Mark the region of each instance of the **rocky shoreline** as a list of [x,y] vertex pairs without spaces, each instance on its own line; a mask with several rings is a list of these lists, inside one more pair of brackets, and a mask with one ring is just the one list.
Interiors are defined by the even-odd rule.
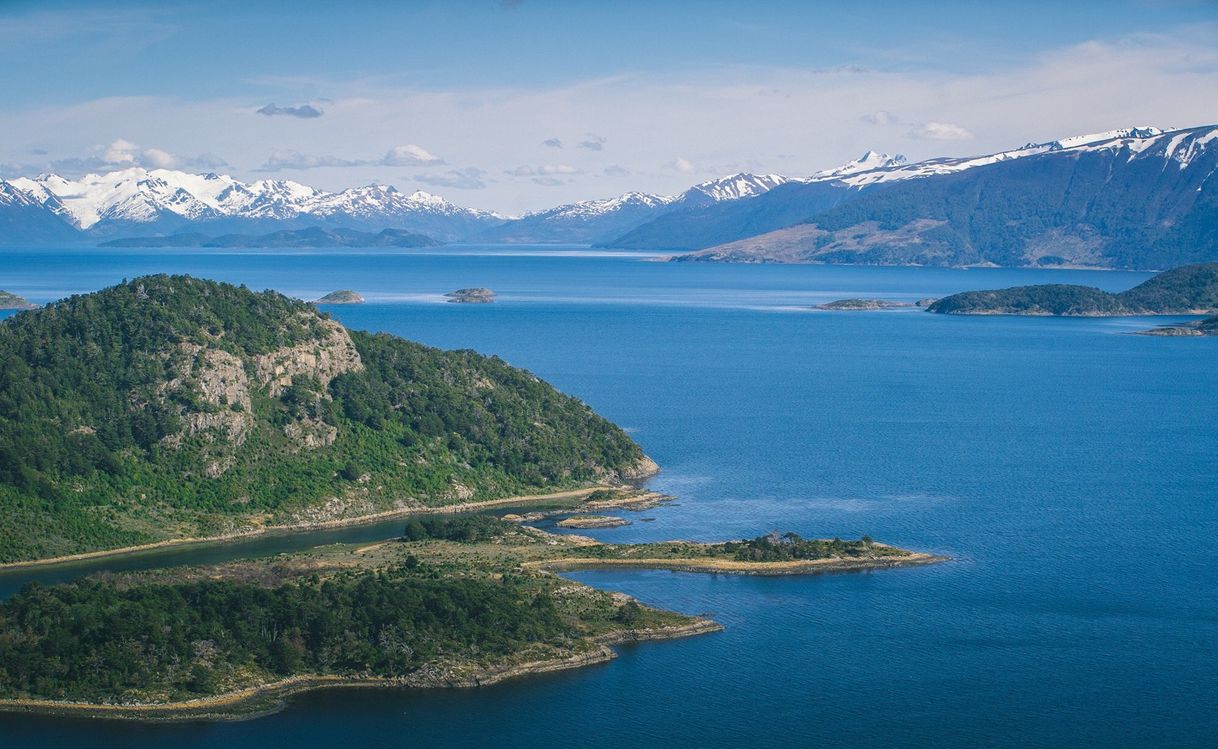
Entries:
[[801,575],[844,572],[851,572],[912,566],[922,566],[950,561],[949,557],[915,552],[905,556],[865,558],[835,558],[773,562],[749,562],[714,559],[651,559],[571,558],[531,563],[535,567],[555,572],[610,568],[625,569],[662,569],[681,572],[765,576]]
[[618,657],[611,645],[674,639],[721,631],[724,627],[713,620],[697,617],[688,624],[641,629],[625,629],[590,639],[588,650],[517,663],[483,666],[462,663],[436,664],[400,678],[356,676],[303,675],[210,697],[178,702],[151,704],[111,704],[32,699],[0,699],[0,711],[52,716],[98,718],[148,722],[217,721],[240,720],[263,716],[282,709],[290,697],[307,691],[338,688],[410,688],[419,689],[483,687],[526,676],[584,667],[608,662]]

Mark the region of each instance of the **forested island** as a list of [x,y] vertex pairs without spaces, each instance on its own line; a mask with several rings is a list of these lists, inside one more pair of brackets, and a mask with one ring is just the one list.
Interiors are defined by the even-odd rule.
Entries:
[[1112,293],[1091,287],[1059,284],[1026,286],[997,290],[963,292],[946,297],[929,305],[927,311],[948,314],[984,315],[1124,316],[1204,314],[1218,312],[1218,263],[1206,263],[1179,267],[1159,274],[1124,292]]
[[101,243],[99,247],[116,248],[308,248],[373,248],[384,247],[413,248],[437,246],[441,243],[423,234],[397,229],[384,229],[375,233],[346,228],[333,228],[314,227],[300,230],[282,230],[264,234],[231,234],[212,236],[196,232],[185,232],[160,236],[122,238]]
[[418,518],[408,522],[400,539],[364,546],[328,546],[297,554],[219,565],[100,575],[51,587],[31,585],[0,606],[0,709],[50,713],[160,720],[189,720],[239,717],[276,708],[290,693],[325,686],[457,687],[482,685],[528,673],[581,666],[613,659],[612,643],[695,635],[721,629],[714,621],[651,608],[625,595],[600,591],[552,574],[551,570],[614,565],[749,574],[769,574],[868,569],[932,563],[942,558],[902,550],[870,541],[808,540],[788,532],[728,543],[601,544],[579,536],[560,536],[488,515]]
[[443,351],[383,334],[349,331],[310,304],[281,295],[185,276],[156,275],[131,280],[99,292],[75,296],[0,321],[0,562],[18,562],[184,539],[249,533],[272,527],[299,527],[618,482],[657,470],[624,431],[531,374],[472,351]]

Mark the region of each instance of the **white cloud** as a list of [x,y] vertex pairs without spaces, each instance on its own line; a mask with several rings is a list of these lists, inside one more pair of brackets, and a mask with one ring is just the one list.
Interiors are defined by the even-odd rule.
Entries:
[[669,166],[676,171],[685,174],[692,173],[695,169],[695,165],[689,160],[683,157],[678,157],[670,163]]
[[975,138],[974,134],[966,128],[957,124],[931,121],[914,126],[909,132],[908,136],[915,139],[936,140],[970,140]]
[[193,157],[183,157],[160,148],[144,147],[124,138],[118,138],[104,146],[96,146],[91,149],[94,153],[85,157],[71,156],[50,160],[49,167],[54,171],[68,175],[76,175],[91,171],[108,171],[136,167],[151,169],[216,169],[227,165],[224,159],[209,153]]
[[435,166],[445,164],[444,160],[420,146],[412,144],[408,144],[394,147],[386,154],[380,163],[386,166]]

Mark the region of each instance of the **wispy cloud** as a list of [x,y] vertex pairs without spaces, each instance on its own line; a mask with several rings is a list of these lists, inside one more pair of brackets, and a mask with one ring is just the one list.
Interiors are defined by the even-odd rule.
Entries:
[[385,155],[378,159],[352,159],[326,155],[310,155],[291,149],[280,149],[273,152],[256,171],[267,172],[291,169],[300,170],[319,168],[338,168],[375,166],[398,167],[407,166],[420,167],[445,165],[445,161],[421,146],[413,144],[392,147]]
[[599,151],[603,150],[604,146],[608,139],[603,136],[589,133],[587,139],[578,143],[578,147],[586,150]]
[[696,168],[693,162],[683,157],[677,157],[666,166],[671,169],[683,174],[686,174],[694,172]]
[[559,175],[572,175],[579,174],[580,170],[573,166],[566,164],[546,164],[537,166],[525,165],[519,166],[505,171],[506,175],[521,177],[548,176]]
[[965,127],[954,123],[929,121],[915,126],[907,133],[908,137],[916,139],[949,141],[974,139],[975,135]]
[[550,138],[543,141],[542,144],[547,147],[559,149],[563,148],[563,143],[561,139],[557,138]]
[[306,154],[292,149],[282,149],[274,152],[254,171],[265,172],[275,172],[285,170],[303,170],[328,167],[347,167],[362,166],[368,162],[345,159],[333,156],[323,155],[319,156]]
[[417,174],[412,178],[418,182],[431,186],[469,190],[477,190],[484,189],[487,185],[483,177],[487,171],[474,167],[469,167],[460,169],[454,169],[438,174]]
[[285,116],[302,119],[313,119],[318,118],[324,115],[324,111],[319,108],[307,103],[295,106],[279,106],[273,103],[270,103],[256,110],[256,113],[262,115],[270,117],[279,116]]
[[884,126],[884,125],[897,124],[901,122],[898,116],[886,110],[877,110],[877,111],[865,114],[860,117],[860,121],[870,124]]

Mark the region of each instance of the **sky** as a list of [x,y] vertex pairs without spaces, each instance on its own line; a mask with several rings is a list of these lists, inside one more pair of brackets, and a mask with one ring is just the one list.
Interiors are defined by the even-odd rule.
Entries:
[[52,171],[69,177],[136,166],[228,173],[241,179],[290,179],[331,190],[377,182],[442,195],[458,204],[512,214],[631,191],[673,194],[704,180],[740,171],[798,176],[837,166],[870,150],[921,158],[986,153],[1067,136],[1132,126],[1185,127],[1218,123],[1218,0],[1132,0],[986,3],[855,0],[848,2],[549,2],[545,0],[462,0],[405,2],[74,2],[0,0],[0,178]]

